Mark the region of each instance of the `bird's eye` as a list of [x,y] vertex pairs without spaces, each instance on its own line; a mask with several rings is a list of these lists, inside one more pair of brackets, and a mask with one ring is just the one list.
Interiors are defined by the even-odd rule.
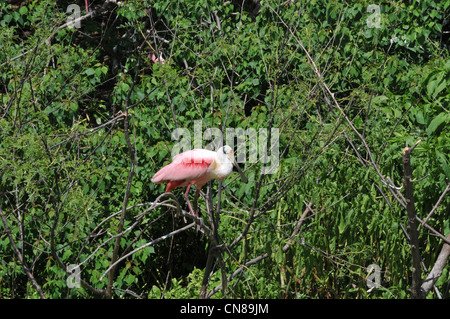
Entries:
[[223,151],[223,153],[226,154],[226,151],[224,146]]

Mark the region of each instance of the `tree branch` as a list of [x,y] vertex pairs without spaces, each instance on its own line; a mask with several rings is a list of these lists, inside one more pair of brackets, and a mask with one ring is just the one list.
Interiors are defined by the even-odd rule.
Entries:
[[[425,298],[432,288],[441,275],[444,268],[450,255],[450,245],[445,243],[442,248],[432,269],[425,280],[422,282],[421,288],[422,298]],[[447,239],[450,240],[450,235],[448,235]]]
[[405,189],[405,193],[407,216],[408,222],[407,229],[410,239],[410,244],[412,256],[412,274],[411,297],[413,299],[417,299],[422,298],[421,287],[421,259],[419,245],[418,233],[416,223],[416,215],[414,201],[414,193],[412,180],[412,170],[410,160],[410,156],[412,151],[420,141],[420,140],[411,148],[407,146],[404,148],[402,153],[403,157],[402,157],[404,172],[403,184]]
[[440,203],[446,194],[450,189],[450,183],[448,183],[447,186],[441,195],[437,202],[434,206],[430,212],[422,222],[418,230],[426,223],[431,216],[436,210],[439,207]]

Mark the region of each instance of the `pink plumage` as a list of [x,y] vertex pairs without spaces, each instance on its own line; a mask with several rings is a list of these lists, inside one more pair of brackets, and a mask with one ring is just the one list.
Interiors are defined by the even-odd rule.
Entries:
[[188,186],[184,195],[191,213],[198,216],[197,210],[194,214],[188,196],[189,189],[192,185],[196,185],[196,192],[194,200],[196,202],[201,188],[209,181],[213,179],[222,180],[231,174],[234,166],[240,175],[243,181],[247,184],[248,180],[235,161],[233,155],[233,151],[230,146],[225,145],[216,152],[202,149],[196,149],[184,152],[175,156],[172,162],[159,170],[153,177],[151,181],[155,183],[167,183],[166,192],[171,192],[175,187]]
[[174,157],[173,162],[165,166],[156,173],[152,179],[152,182],[157,183],[167,183],[166,192],[171,192],[176,187],[192,185],[196,185],[198,189],[199,189],[210,180],[213,178],[210,173],[209,169],[215,158],[216,152],[201,149],[199,150],[195,149],[182,153],[181,153]]

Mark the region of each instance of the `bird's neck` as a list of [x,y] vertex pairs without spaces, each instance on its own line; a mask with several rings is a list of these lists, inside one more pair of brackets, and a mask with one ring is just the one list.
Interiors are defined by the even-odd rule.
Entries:
[[219,158],[215,160],[213,164],[211,166],[211,171],[214,176],[215,179],[222,180],[232,173],[232,171],[233,165],[228,161]]

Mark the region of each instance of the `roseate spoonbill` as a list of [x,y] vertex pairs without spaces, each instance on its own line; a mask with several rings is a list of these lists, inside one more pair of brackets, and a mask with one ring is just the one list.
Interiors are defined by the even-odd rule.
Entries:
[[165,63],[165,59],[162,57],[162,53],[160,51],[158,59],[155,54],[155,52],[153,52],[151,57],[151,61],[154,63],[160,62],[158,63],[163,64]]
[[161,169],[154,175],[151,181],[155,183],[167,183],[166,192],[171,192],[175,187],[188,186],[184,195],[191,213],[198,217],[197,206],[194,214],[188,195],[191,185],[196,185],[196,192],[194,202],[196,205],[201,187],[214,178],[221,181],[231,174],[234,166],[239,174],[244,183],[248,183],[248,179],[241,170],[235,160],[231,146],[225,145],[216,152],[203,149],[195,149],[181,153],[175,156],[172,162]]

